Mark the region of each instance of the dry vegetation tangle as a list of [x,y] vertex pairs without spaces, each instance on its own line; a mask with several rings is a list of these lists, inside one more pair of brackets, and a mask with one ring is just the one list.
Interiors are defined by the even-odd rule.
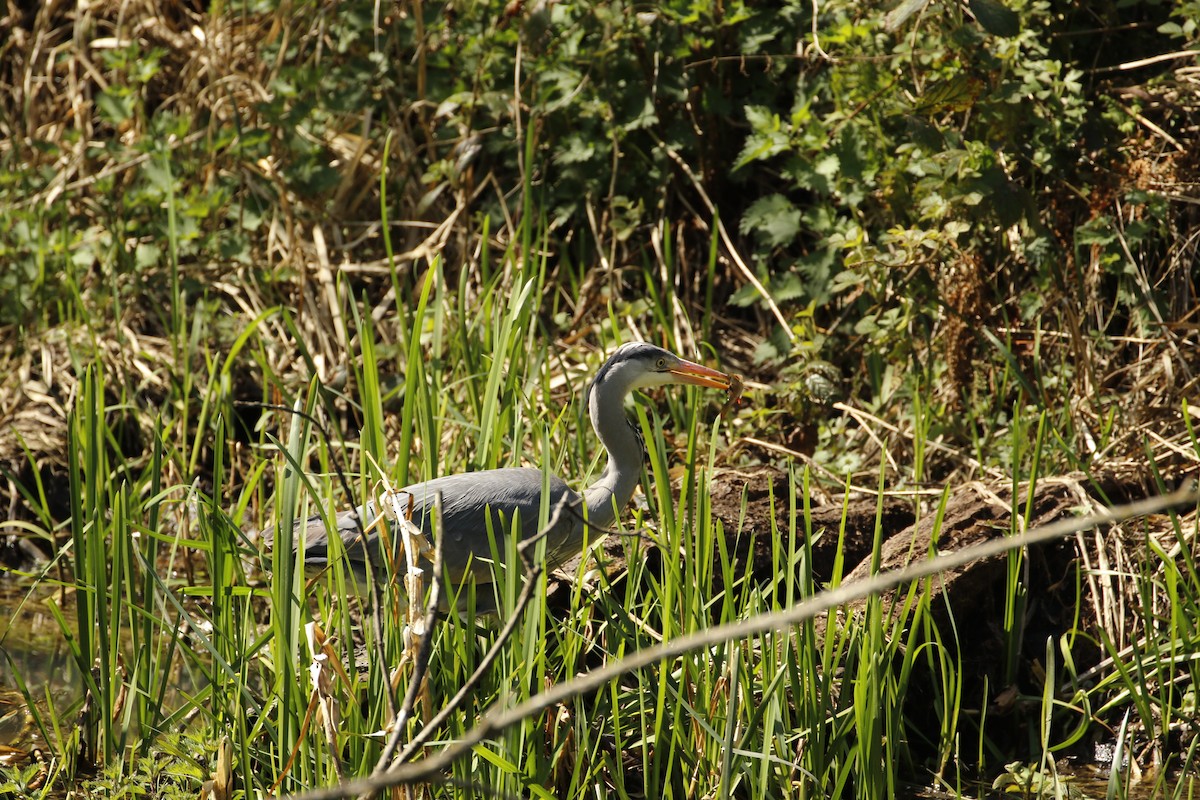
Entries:
[[[323,378],[333,383],[351,343],[343,310],[355,293],[368,292],[377,319],[387,316],[395,304],[377,221],[380,142],[369,142],[333,126],[323,147],[340,177],[332,202],[295,195],[275,173],[285,155],[280,141],[288,132],[276,129],[269,147],[280,154],[246,162],[228,149],[206,150],[206,121],[253,127],[277,65],[259,56],[261,48],[293,34],[286,13],[211,15],[198,3],[104,2],[83,5],[8,3],[0,10],[6,41],[0,45],[0,158],[24,171],[50,175],[41,190],[20,201],[23,208],[64,204],[73,225],[101,237],[111,201],[132,187],[135,174],[150,158],[136,149],[150,134],[138,125],[164,111],[196,122],[192,132],[161,144],[174,154],[204,160],[202,174],[187,177],[207,189],[215,176],[231,177],[271,210],[250,246],[250,265],[207,258],[179,260],[179,281],[191,287],[191,302],[201,290],[232,319],[227,328],[208,330],[198,350],[164,330],[163,308],[171,303],[168,269],[162,263],[142,276],[120,275],[123,304],[106,294],[109,264],[86,265],[79,291],[91,319],[88,325],[69,319],[43,331],[7,326],[0,332],[0,374],[8,376],[0,390],[0,490],[9,518],[28,517],[17,484],[44,480],[55,520],[63,520],[67,415],[77,398],[82,366],[94,359],[105,370],[109,398],[135,446],[124,453],[138,460],[184,361],[200,367],[205,350],[226,348],[252,320],[274,306],[289,307]],[[138,91],[143,112],[114,128],[96,107],[97,97],[110,85],[111,74],[100,66],[104,54],[131,43],[161,54],[157,73]],[[458,197],[432,210],[444,214],[442,226],[416,222],[396,226],[393,240],[402,272],[440,252],[460,252],[465,233],[454,228]],[[267,370],[274,379],[299,387],[312,373],[277,314],[260,329]],[[265,379],[258,367],[245,358],[235,365],[234,394],[240,399],[263,400]],[[416,153],[421,149],[405,138],[411,118],[394,119],[393,153]],[[343,226],[326,223],[332,218],[348,222],[359,238],[343,242]],[[399,208],[411,209],[420,198],[411,192],[394,199]],[[141,242],[132,239],[111,245],[132,252]],[[190,483],[193,476],[166,474],[164,481]],[[187,437],[188,430],[164,431],[164,436]],[[387,327],[380,327],[384,347],[390,342]],[[335,271],[352,277],[350,282],[335,280]]]
[[[1111,170],[1110,191],[1082,200],[1065,191],[1048,199],[1061,210],[1065,243],[1080,220],[1113,213],[1123,193],[1134,188],[1173,196],[1174,241],[1156,273],[1136,276],[1144,291],[1170,299],[1146,308],[1160,335],[1098,338],[1086,332],[1114,312],[1098,248],[1074,249],[1081,292],[1056,298],[1062,331],[1004,329],[1014,298],[989,298],[990,265],[967,253],[937,278],[945,293],[945,316],[933,341],[948,366],[938,391],[952,408],[994,388],[996,361],[980,357],[987,345],[974,334],[982,322],[1011,336],[1015,366],[1034,376],[1041,360],[1076,364],[1074,383],[1043,396],[1047,404],[1068,403],[1077,441],[1069,443],[1088,458],[1091,482],[1079,475],[1039,482],[1032,525],[1093,504],[1099,487],[1112,498],[1135,497],[1197,475],[1197,458],[1184,415],[1200,420],[1195,400],[1200,364],[1196,255],[1200,231],[1200,147],[1168,136],[1148,118],[1125,143],[1131,158]],[[252,126],[256,104],[266,101],[275,64],[259,56],[261,46],[296,34],[279,15],[230,14],[218,19],[189,3],[105,2],[81,4],[7,2],[3,10],[7,39],[0,47],[0,155],[6,164],[49,176],[43,188],[23,201],[25,207],[66,202],[77,226],[102,230],[104,204],[124,191],[143,158],[128,147],[92,146],[96,143],[136,144],[149,133],[137,125],[165,110],[194,121],[192,130],[165,146],[189,154],[208,136],[204,122],[240,116]],[[319,144],[339,181],[317,204],[286,191],[272,156],[247,163],[226,149],[212,153],[207,174],[243,172],[245,191],[262,195],[270,217],[250,243],[251,263],[182,260],[180,278],[201,285],[231,323],[203,348],[220,354],[238,332],[277,303],[290,307],[321,378],[339,381],[337,366],[357,346],[342,309],[365,292],[383,349],[398,341],[386,322],[398,303],[411,303],[392,286],[376,221],[381,140],[358,137],[358,122],[349,116]],[[161,403],[175,397],[171,379],[180,362],[204,357],[161,327],[161,315],[133,304],[112,305],[102,264],[93,264],[79,290],[85,304],[97,300],[95,328],[69,319],[44,330],[4,329],[0,349],[0,494],[8,519],[31,517],[18,485],[45,484],[52,525],[63,522],[67,415],[77,399],[82,365],[95,358],[106,374],[113,427],[128,458],[143,460]],[[928,451],[929,474],[958,487],[947,505],[941,548],[1009,529],[1012,500],[1000,488],[1010,480],[991,466],[978,464],[961,442],[947,441]],[[449,264],[471,263],[468,186],[453,186],[419,221],[419,180],[392,200],[406,220],[394,244],[403,274],[440,252]],[[1078,536],[1075,554],[1090,569],[1086,601],[1095,622],[1122,643],[1138,633],[1123,626],[1121,564],[1144,556],[1128,549],[1122,530]],[[736,541],[741,557],[770,564],[765,486],[773,483],[777,514],[786,509],[787,481],[766,472],[742,481],[733,471],[717,479],[714,499],[727,530],[749,533]],[[109,125],[94,104],[107,83],[100,56],[131,37],[162,52],[159,72],[140,90],[143,113],[121,128]],[[859,451],[863,465],[854,484],[873,485],[880,460],[907,461],[913,421],[894,405],[875,416],[858,412],[841,429],[841,449]],[[238,363],[230,391],[236,399],[263,399],[264,383],[302,386],[310,373],[287,327],[271,315],[258,331],[269,382],[254,362]],[[719,351],[749,379],[751,407],[772,408],[774,371],[754,366],[752,347],[765,320],[731,310]],[[926,502],[913,529],[914,503],[897,495],[884,503],[885,566],[927,551],[931,508]],[[1156,115],[1185,115],[1194,136],[1200,107],[1200,68],[1186,66],[1162,83],[1132,88]],[[417,175],[426,136],[421,112],[397,108],[390,125],[395,172]],[[875,522],[875,501],[860,493],[850,511],[848,569],[869,553]],[[946,592],[958,604],[986,600],[991,564],[946,577]],[[745,420],[731,426],[731,459],[768,460],[788,450],[737,443],[761,435]],[[820,552],[829,547],[842,513],[837,503],[816,513]],[[580,301],[574,319],[586,333],[605,313]],[[1054,588],[1066,563],[1057,556],[1044,558],[1044,586]],[[244,474],[258,455],[235,447],[230,471]],[[1113,419],[1116,433],[1101,452],[1089,434]],[[164,485],[190,484],[197,479],[168,462]],[[149,304],[170,302],[161,283],[139,295]],[[493,248],[510,244],[511,231],[494,231]],[[192,437],[196,432],[176,428],[163,436]],[[592,279],[617,285],[619,279],[608,273]],[[102,179],[112,184],[103,194],[93,189]],[[826,486],[838,487],[841,476],[827,475]],[[561,348],[576,348],[577,332]]]

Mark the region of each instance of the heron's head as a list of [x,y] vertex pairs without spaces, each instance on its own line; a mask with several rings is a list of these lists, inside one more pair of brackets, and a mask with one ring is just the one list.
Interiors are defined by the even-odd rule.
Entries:
[[633,342],[620,346],[597,372],[594,382],[596,389],[603,385],[620,386],[624,391],[673,384],[688,384],[727,390],[731,384],[730,376],[696,363],[685,360],[664,349],[647,343]]

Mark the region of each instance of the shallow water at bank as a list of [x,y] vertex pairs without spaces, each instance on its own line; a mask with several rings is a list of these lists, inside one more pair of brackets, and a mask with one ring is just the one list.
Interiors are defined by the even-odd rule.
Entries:
[[36,723],[39,718],[55,724],[67,725],[78,710],[83,695],[82,682],[66,636],[50,605],[61,608],[64,620],[74,620],[73,589],[42,585],[31,588],[28,581],[13,579],[0,580],[0,745],[5,766],[21,765],[34,751],[54,748],[43,741],[43,728]]
[[74,620],[73,591],[50,587],[31,588],[12,580],[2,580],[0,584],[0,654],[3,658],[0,668],[0,689],[17,689],[22,682],[34,697],[45,696],[47,692],[56,696],[78,690],[75,669],[67,639],[49,604],[58,605],[67,621]]

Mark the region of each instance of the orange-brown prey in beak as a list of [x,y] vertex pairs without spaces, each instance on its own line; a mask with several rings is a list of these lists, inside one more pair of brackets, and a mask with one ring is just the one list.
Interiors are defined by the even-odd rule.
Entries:
[[732,376],[690,361],[680,360],[678,364],[671,367],[668,372],[676,378],[679,382],[694,385],[724,390],[728,390],[733,382]]

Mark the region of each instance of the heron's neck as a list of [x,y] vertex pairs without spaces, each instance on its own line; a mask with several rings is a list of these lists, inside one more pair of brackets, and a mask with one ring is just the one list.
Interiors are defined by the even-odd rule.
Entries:
[[583,492],[589,519],[596,526],[610,527],[620,511],[628,504],[639,481],[644,456],[642,446],[623,410],[623,401],[628,392],[626,387],[610,386],[603,383],[592,387],[589,403],[589,412],[593,426],[608,455],[608,464],[600,478]]

